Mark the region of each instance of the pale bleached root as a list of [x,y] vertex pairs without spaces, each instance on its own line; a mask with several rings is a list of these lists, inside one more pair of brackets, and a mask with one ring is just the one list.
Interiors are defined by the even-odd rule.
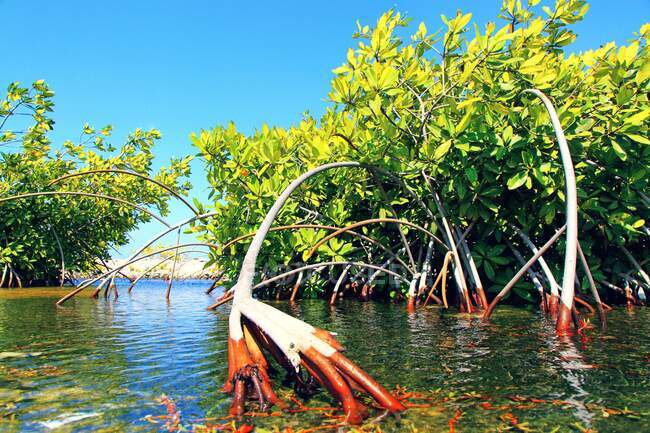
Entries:
[[[403,247],[407,254],[411,268],[415,272],[417,271],[417,267],[411,250],[410,245],[404,233],[402,225],[396,223],[396,227],[403,245]],[[398,216],[388,197],[385,190],[376,173],[372,170],[370,170],[371,173],[376,185],[385,204],[391,212],[393,216],[396,220]]]
[[[282,192],[265,217],[249,246],[237,282],[234,287],[234,300],[229,319],[229,379],[224,389],[234,392],[231,414],[240,415],[244,414],[246,397],[255,394],[259,397],[261,409],[265,408],[265,400],[272,404],[278,398],[268,392],[270,388],[261,354],[260,346],[264,346],[281,364],[297,371],[301,365],[343,405],[346,422],[357,424],[362,421],[364,413],[363,406],[354,399],[350,386],[354,381],[376,399],[381,406],[394,413],[405,410],[404,406],[364,372],[340,354],[337,342],[330,333],[315,328],[274,308],[252,298],[256,261],[264,241],[277,215],[293,191],[309,178],[326,170],[345,167],[361,167],[358,162],[340,162],[319,166],[305,173],[296,179]],[[246,340],[246,321],[251,323],[250,333],[259,337]],[[318,263],[314,267],[329,266],[338,262]],[[267,283],[287,276],[283,275],[267,279]],[[310,267],[304,267],[285,274],[298,273]],[[264,342],[264,336],[268,336],[269,341]],[[346,265],[351,262],[341,262]]]
[[[116,274],[120,272],[122,268],[131,263],[135,262],[137,257],[147,248],[169,233],[177,229],[194,221],[199,220],[206,219],[217,215],[217,212],[211,212],[191,217],[167,228],[152,238],[126,259],[127,264],[124,266],[118,267],[91,279],[82,284],[78,285],[75,289],[57,301],[57,305],[61,305],[74,296],[88,287],[101,279],[105,279],[109,277],[114,273]],[[204,244],[192,244],[195,245],[206,245]]]
[[96,298],[100,295],[99,294],[103,288],[104,288],[110,283],[110,279],[104,279],[106,280],[102,280],[98,286],[96,287],[91,296],[91,297]]
[[519,280],[530,268],[557,240],[568,227],[564,225],[535,253],[507,284],[497,295],[492,301],[482,317],[486,320],[489,319],[498,302],[505,297]]
[[[333,291],[330,300],[330,305],[334,305],[338,296],[339,290],[341,286],[345,280],[352,265],[348,264],[341,273],[333,289]],[[374,272],[377,273],[378,271]]]
[[[428,278],[431,271],[431,262],[433,254],[434,248],[434,243],[433,239],[429,239],[427,244],[427,248],[423,262],[420,271],[420,277],[418,287],[417,296],[420,297],[426,288]],[[430,226],[431,230],[435,224],[433,221]]]
[[131,293],[133,289],[142,278],[143,278],[158,267],[162,265],[172,259],[174,257],[167,257],[159,261],[138,275],[134,281],[132,281],[127,290],[127,293]]
[[463,261],[470,271],[469,275],[475,286],[479,304],[482,309],[488,308],[488,303],[478,269],[472,255],[467,241],[465,238],[465,234],[461,234],[459,228],[454,226],[455,233],[458,238],[457,248],[461,248]]
[[[245,411],[246,396],[257,395],[263,410],[267,404],[279,404],[279,400],[270,389],[265,359],[259,347],[265,347],[268,353],[275,357],[297,379],[299,368],[303,367],[342,404],[347,422],[353,424],[361,423],[366,413],[363,405],[357,401],[352,392],[353,388],[369,394],[383,407],[392,412],[399,412],[406,409],[402,404],[369,376],[339,352],[343,349],[331,333],[314,327],[255,299],[250,298],[233,304],[229,319],[229,379],[223,389],[234,394],[230,413],[234,415],[242,415]],[[247,338],[247,333],[251,334],[253,338]]]
[[[172,259],[176,257],[176,256],[167,257],[159,261],[144,271],[139,274],[134,280],[132,280],[130,285],[127,290],[128,293],[131,293],[133,289],[141,279],[145,277],[158,267],[162,265]],[[187,250],[185,251],[178,252],[178,256],[191,253],[198,254],[206,254],[206,251],[198,250]]]
[[577,245],[579,255],[581,262],[589,283],[591,292],[595,302],[596,302],[599,318],[604,329],[605,325],[605,314],[604,307],[599,294],[597,287],[586,258],[579,241]]
[[[545,291],[540,279],[539,275],[532,268],[528,268],[527,272],[537,290],[540,297],[540,303],[542,311],[547,312],[547,308]],[[506,240],[507,244],[521,266],[525,266],[526,262],[521,254],[514,246],[511,242],[507,241]],[[540,257],[539,260],[540,264],[543,257]]]
[[446,294],[446,287],[447,273],[448,265],[452,258],[453,252],[449,251],[446,254],[443,260],[443,264],[441,270],[431,288],[424,302],[423,306],[426,306],[431,298],[435,298],[434,292],[437,287],[439,283],[441,283],[441,287],[442,303],[446,309],[448,305]]
[[350,231],[356,228],[375,223],[392,223],[400,225],[404,225],[415,229],[425,234],[445,249],[446,252],[450,248],[441,240],[430,231],[416,224],[409,221],[392,218],[374,218],[357,222],[341,228],[326,236],[313,245],[307,254],[306,259],[310,258],[314,255],[318,248],[333,238]]
[[174,252],[173,261],[171,272],[165,297],[168,301],[170,298],[170,296],[175,274],[177,262],[179,255],[179,247],[181,235],[181,228],[179,228],[177,232],[176,249]]
[[425,178],[434,198],[443,223],[445,237],[453,254],[454,266],[454,275],[461,298],[461,305],[465,304],[465,309],[470,313],[473,311],[472,304],[470,299],[469,292],[465,276],[456,245],[456,242],[448,221],[446,215],[443,205],[428,176],[424,175]]
[[381,271],[390,275],[401,281],[406,281],[406,279],[401,275],[395,272],[377,265],[370,264],[362,262],[342,261],[331,261],[327,262],[306,265],[283,273],[267,279],[253,286],[253,289],[257,289],[295,274],[298,273],[313,269],[317,269],[323,267],[332,266],[351,265],[357,267],[367,268]]
[[418,286],[418,283],[420,279],[420,273],[414,275],[409,284],[407,304],[407,308],[410,312],[414,311],[415,307],[417,290]]
[[560,152],[565,180],[566,224],[566,245],[562,285],[561,304],[556,325],[556,329],[559,334],[569,333],[572,319],[571,315],[574,305],[575,280],[577,256],[578,232],[578,213],[576,180],[571,155],[560,120],[552,103],[546,95],[537,89],[528,89],[524,91],[534,95],[542,101],[550,117]]
[[12,287],[13,280],[14,276],[14,274],[13,270],[11,266],[9,266],[9,278],[7,286],[8,288]]
[[[381,266],[382,269],[378,269],[374,271],[365,283],[362,289],[361,294],[362,299],[366,298],[367,299],[371,296],[373,288],[374,282],[382,272],[390,266],[394,259],[394,257],[389,257]],[[403,249],[402,249],[397,252],[403,252]],[[416,274],[413,274],[414,279]]]
[[[334,261],[306,265],[263,280],[252,288],[253,291],[296,274],[310,270],[331,266],[352,266],[371,269],[389,274],[399,280],[404,282],[408,281],[403,276],[395,272],[380,266],[369,264],[362,262]],[[234,298],[235,286],[234,286],[226,292],[218,302],[208,307],[207,310],[213,310]],[[231,293],[234,295],[226,295],[226,293]]]
[[650,277],[645,271],[639,263],[630,252],[627,248],[621,246],[621,248],[625,255],[641,277],[642,277],[646,285],[650,287]]
[[[539,264],[547,281],[548,281],[551,295],[550,311],[553,315],[557,313],[557,302],[560,296],[560,288],[551,270],[546,261],[543,257],[540,257]],[[509,224],[510,226],[532,252],[535,253],[539,250],[526,233],[513,224]]]
[[[380,242],[367,236],[352,230],[347,230],[343,233],[357,237],[377,247],[391,256],[406,269],[411,273],[414,273],[405,262],[395,253],[389,248],[384,245]],[[341,227],[332,226],[317,224],[293,224],[291,225],[279,226],[270,228],[269,232],[288,230],[293,230],[307,228],[331,231],[337,231],[341,229]],[[256,232],[255,232],[240,236],[230,240],[221,246],[221,252],[234,244],[255,236]]]
[[[14,279],[15,277],[16,283],[17,283],[19,288],[21,288],[23,287],[21,278],[20,277],[18,273],[10,266],[10,272],[13,277]],[[11,281],[10,284],[11,286]]]
[[303,280],[304,273],[300,272],[298,275],[297,280],[293,287],[290,299],[291,302],[295,301],[297,294]]
[[65,258],[61,242],[60,241],[59,237],[56,232],[56,231],[50,228],[54,236],[56,242],[60,257],[61,261],[60,280],[60,288],[63,288],[65,281],[65,273],[66,275],[65,266]]
[[209,295],[210,294],[219,286],[219,283],[225,273],[225,271],[221,271],[214,279],[214,280],[211,286],[207,289],[205,293]]
[[4,284],[8,271],[9,266],[7,265],[9,264],[4,264],[2,276],[0,279],[0,288],[2,288]]
[[[172,246],[141,256],[126,261],[122,264],[108,271],[103,273],[96,277],[87,280],[72,291],[67,294],[56,302],[56,305],[60,306],[68,300],[91,285],[93,283],[103,279],[102,283],[105,283],[109,279],[114,277],[119,271],[128,266],[141,260],[169,251],[176,249],[176,246]],[[182,244],[178,247],[197,246],[206,246],[217,249],[216,244],[204,243],[200,243],[190,243]]]

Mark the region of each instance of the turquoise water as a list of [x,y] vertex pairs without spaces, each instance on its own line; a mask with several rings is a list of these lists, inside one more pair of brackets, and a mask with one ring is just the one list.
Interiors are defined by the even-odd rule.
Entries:
[[[408,410],[399,426],[392,418],[381,422],[382,431],[449,431],[449,419],[456,417],[455,432],[492,431],[568,431],[635,432],[650,431],[650,310],[641,308],[630,311],[619,309],[608,315],[608,330],[589,329],[586,335],[560,341],[547,321],[536,312],[508,307],[498,308],[490,324],[482,324],[478,319],[432,307],[408,315],[403,305],[345,302],[332,309],[324,301],[314,300],[273,304],[313,324],[338,333],[350,357],[390,389],[398,385],[426,394],[429,400],[411,401],[428,405]],[[128,296],[123,289],[118,300],[78,298],[60,308],[54,306],[55,297],[33,290],[31,297],[0,297],[0,432],[154,432],[163,430],[163,424],[152,424],[167,412],[157,399],[164,393],[174,401],[181,414],[181,425],[190,431],[226,415],[230,397],[219,392],[226,375],[227,306],[213,313],[205,310],[219,294],[204,295],[210,281],[187,281],[175,283],[170,303],[164,301],[165,282],[152,280],[143,282]],[[317,412],[244,420],[271,431],[274,426],[292,426],[295,431],[329,422]],[[333,404],[322,392],[305,404],[316,406]],[[287,396],[290,391],[280,385],[282,376],[274,378],[281,395]]]

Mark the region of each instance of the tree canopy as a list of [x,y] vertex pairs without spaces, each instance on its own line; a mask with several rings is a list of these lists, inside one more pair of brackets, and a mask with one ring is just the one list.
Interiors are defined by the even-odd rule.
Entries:
[[[473,260],[487,287],[500,288],[515,273],[517,261],[512,249],[528,257],[526,244],[513,228],[542,243],[564,224],[565,189],[559,152],[545,107],[524,90],[538,88],[554,101],[569,144],[577,178],[579,213],[579,238],[598,281],[617,281],[632,267],[622,248],[634,255],[647,256],[648,189],[650,157],[648,88],[650,84],[649,23],[631,35],[628,45],[609,44],[580,53],[567,53],[577,36],[571,26],[584,18],[589,5],[583,0],[560,0],[539,10],[538,0],[523,1],[505,0],[496,21],[481,27],[472,23],[472,14],[459,12],[455,17],[442,17],[443,31],[430,32],[425,23],[412,27],[408,18],[393,10],[382,15],[374,26],[358,24],[358,47],[349,49],[344,63],[335,70],[329,97],[331,104],[319,120],[307,114],[297,125],[287,128],[264,125],[248,137],[231,124],[203,130],[191,138],[205,160],[213,205],[220,217],[194,228],[210,241],[226,245],[229,240],[253,232],[283,187],[303,172],[325,162],[353,160],[367,164],[366,169],[341,169],[306,183],[285,207],[277,224],[315,223],[338,227],[370,218],[403,218],[436,232],[444,210],[458,241],[464,231]],[[305,259],[311,247],[328,233],[323,229],[305,228],[273,232],[265,244],[260,261],[271,267]],[[366,225],[358,231],[397,252],[401,248],[400,229],[408,243],[400,254],[406,262],[422,262],[428,239],[415,230],[386,223]],[[312,261],[361,260],[377,264],[389,257],[383,249],[352,236],[338,236],[321,245]],[[212,259],[234,279],[242,258],[244,242],[214,253]],[[545,255],[555,275],[560,274],[562,244]],[[324,290],[324,279],[311,279],[305,290],[314,295]],[[514,289],[521,299],[532,301],[531,285],[521,283]],[[444,250],[436,247],[433,262],[442,263]],[[408,288],[386,288],[384,294],[394,296]]]
[[[70,273],[94,270],[110,257],[112,250],[129,242],[127,233],[142,223],[152,220],[152,215],[165,215],[168,211],[169,191],[132,173],[148,176],[170,189],[186,193],[190,187],[185,178],[189,173],[189,157],[172,159],[168,166],[153,172],[153,146],[162,136],[156,129],[132,131],[122,145],[116,147],[110,143],[112,127],[94,128],[87,124],[83,125],[78,142],[67,141],[54,148],[49,136],[55,125],[52,115],[54,94],[43,80],[38,80],[28,88],[12,82],[0,103],[0,271],[4,284],[52,284],[61,280],[62,262]],[[6,198],[17,195],[44,192],[52,193],[2,202]],[[53,182],[58,178],[72,174],[98,170],[102,171]]]

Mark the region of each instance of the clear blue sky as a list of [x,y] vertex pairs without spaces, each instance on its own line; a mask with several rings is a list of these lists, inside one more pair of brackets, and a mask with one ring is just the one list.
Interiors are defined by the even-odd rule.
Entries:
[[[2,60],[0,64],[0,87],[17,80],[25,84],[44,78],[55,91],[55,131],[52,136],[55,144],[77,137],[84,121],[98,127],[110,123],[115,127],[114,143],[119,143],[128,132],[138,127],[161,129],[164,138],[156,150],[158,164],[163,164],[170,156],[193,153],[188,137],[191,132],[233,120],[241,131],[250,132],[263,123],[286,126],[298,121],[305,110],[317,115],[324,111],[332,70],[344,61],[347,48],[357,45],[351,37],[357,20],[372,25],[384,11],[393,7],[413,18],[415,24],[423,20],[430,31],[441,28],[440,14],[453,16],[457,9],[474,14],[474,19],[481,24],[496,18],[502,0],[356,1],[331,0],[319,2],[175,1],[80,1],[0,0],[0,22],[2,26]],[[611,40],[622,44],[645,22],[650,21],[650,0],[593,0],[585,21],[575,26],[580,38],[570,49],[576,51],[596,47]],[[206,197],[206,183],[200,164],[194,164],[192,177],[193,195],[201,199]],[[132,234],[135,243],[142,242],[161,229],[156,223],[150,223]],[[188,215],[182,206],[175,203],[170,220],[179,220]]]

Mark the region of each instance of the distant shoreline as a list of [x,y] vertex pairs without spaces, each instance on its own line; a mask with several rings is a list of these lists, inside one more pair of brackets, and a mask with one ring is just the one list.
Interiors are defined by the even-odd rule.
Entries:
[[[141,260],[125,267],[121,271],[122,275],[117,274],[120,278],[125,275],[129,278],[134,279],[140,277],[143,273],[147,273],[141,278],[154,279],[166,279],[171,277],[173,264],[173,259],[168,260],[158,266],[155,266],[162,261],[158,256]],[[213,279],[219,276],[220,272],[215,266],[205,267],[207,261],[203,259],[197,258],[184,259],[181,257],[176,263],[174,274],[174,280],[188,280],[190,279],[203,280]],[[107,265],[113,269],[122,265],[126,262],[126,259],[115,259],[107,261]],[[97,276],[98,274],[77,275],[77,278],[86,278],[92,276]],[[156,269],[150,270],[154,265]]]

